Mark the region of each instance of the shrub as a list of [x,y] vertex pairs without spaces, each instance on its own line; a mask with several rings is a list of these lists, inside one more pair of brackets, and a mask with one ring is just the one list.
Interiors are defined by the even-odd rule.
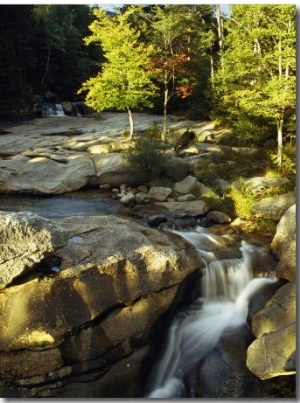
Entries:
[[137,176],[141,183],[145,183],[149,182],[153,179],[160,176],[165,169],[167,161],[167,157],[164,153],[165,146],[162,142],[152,138],[146,137],[139,137],[135,139],[135,144],[127,150],[125,152],[125,158],[129,166],[129,169]]

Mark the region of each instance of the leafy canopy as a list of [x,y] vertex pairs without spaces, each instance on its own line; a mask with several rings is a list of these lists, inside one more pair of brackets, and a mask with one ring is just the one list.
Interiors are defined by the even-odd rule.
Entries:
[[96,18],[89,27],[92,32],[90,36],[85,38],[85,43],[89,44],[93,42],[101,45],[106,61],[100,66],[101,70],[97,76],[86,81],[82,86],[79,92],[87,91],[86,102],[89,106],[100,112],[107,108],[115,108],[119,110],[129,110],[134,108],[153,105],[149,99],[154,93],[156,88],[151,80],[152,71],[147,68],[153,48],[151,45],[146,45],[139,40],[139,33],[131,27],[128,18],[133,10],[130,8],[123,14],[118,14],[113,17],[109,17],[104,9],[100,8],[93,11]]

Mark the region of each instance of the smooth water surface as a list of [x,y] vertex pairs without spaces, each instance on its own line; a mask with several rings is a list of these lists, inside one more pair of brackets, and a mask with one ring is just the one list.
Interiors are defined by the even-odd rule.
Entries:
[[60,195],[43,196],[27,195],[0,195],[0,210],[16,212],[25,211],[30,211],[46,218],[62,218],[70,216],[79,216],[120,214],[124,209],[122,205],[119,202],[112,199],[111,194],[106,194],[97,190],[86,190]]

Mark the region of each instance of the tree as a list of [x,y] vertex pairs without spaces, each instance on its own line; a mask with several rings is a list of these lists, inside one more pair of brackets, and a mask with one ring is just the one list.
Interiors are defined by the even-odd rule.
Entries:
[[116,14],[112,17],[108,16],[104,9],[98,8],[93,11],[96,18],[89,27],[92,32],[90,36],[85,38],[85,44],[96,43],[101,45],[106,60],[101,66],[101,70],[99,74],[83,83],[79,93],[87,90],[86,100],[86,104],[91,107],[100,112],[107,108],[115,108],[118,110],[126,110],[128,114],[130,129],[130,136],[132,139],[134,128],[132,114],[132,109],[153,105],[149,99],[154,93],[156,88],[151,80],[152,72],[149,68],[150,56],[154,48],[139,41],[139,32],[131,27],[128,20],[133,8],[130,7],[124,14]]
[[261,119],[269,123],[269,127],[276,124],[277,130],[278,156],[278,163],[280,167],[283,141],[283,129],[289,118],[295,116],[296,98],[295,78],[296,74],[296,60],[295,56],[296,48],[295,20],[296,10],[294,5],[233,5],[232,10],[232,15],[226,26],[229,34],[226,38],[227,46],[223,54],[223,72],[220,68],[218,75],[217,103],[220,107],[226,110],[232,121],[245,118],[249,120]]

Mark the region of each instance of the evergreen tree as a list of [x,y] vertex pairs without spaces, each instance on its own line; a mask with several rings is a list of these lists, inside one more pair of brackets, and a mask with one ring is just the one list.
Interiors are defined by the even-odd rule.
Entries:
[[87,91],[86,100],[87,105],[99,112],[107,108],[115,108],[118,110],[126,110],[128,113],[130,129],[130,137],[133,137],[134,125],[133,127],[132,109],[153,105],[149,99],[154,93],[155,87],[151,80],[152,72],[149,68],[149,58],[153,50],[152,46],[146,45],[140,41],[138,32],[130,26],[128,19],[132,12],[132,7],[122,14],[116,14],[112,17],[108,16],[104,9],[100,8],[94,10],[95,20],[89,27],[93,34],[85,38],[86,44],[95,43],[99,44],[103,50],[106,61],[101,66],[101,70],[98,75],[84,82],[79,92]]

